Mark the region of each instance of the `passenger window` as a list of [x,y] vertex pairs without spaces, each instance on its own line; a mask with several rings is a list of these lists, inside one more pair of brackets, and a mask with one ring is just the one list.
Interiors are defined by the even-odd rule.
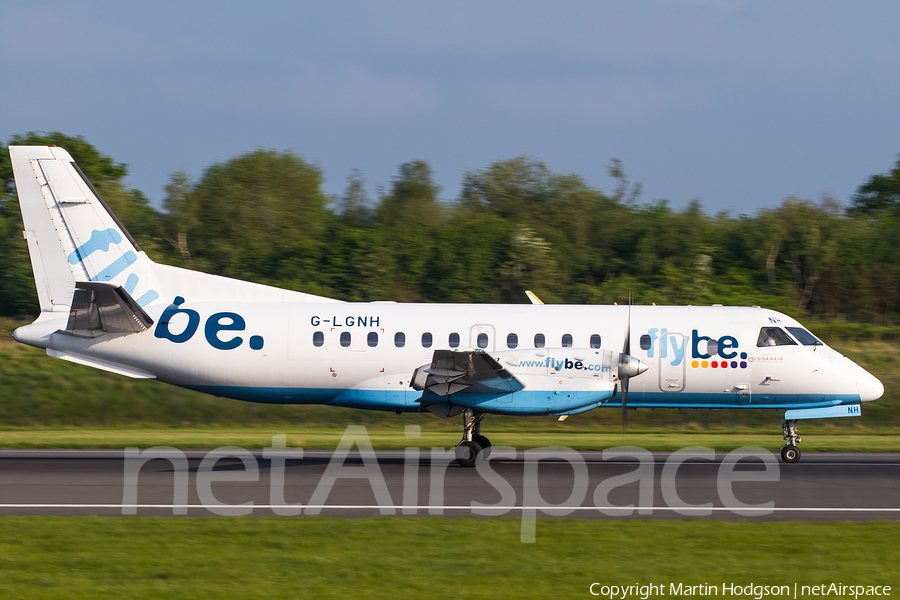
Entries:
[[534,336],[534,348],[541,348],[545,347],[545,337],[543,333],[539,333]]
[[459,334],[454,332],[449,335],[449,346],[452,348],[457,348],[460,343],[460,338]]
[[805,346],[812,346],[825,345],[809,332],[801,327],[787,327],[786,329],[798,340]]
[[598,334],[592,334],[590,338],[590,347],[596,349],[601,348],[601,336]]
[[313,344],[317,347],[321,347],[324,343],[324,334],[320,331],[316,331],[313,335]]
[[758,347],[763,347],[787,345],[796,345],[796,342],[791,339],[781,328],[775,327],[763,327],[760,331],[757,344]]
[[507,337],[507,345],[509,349],[514,349],[518,346],[518,341],[517,334],[513,333],[509,333]]
[[573,339],[571,334],[564,334],[561,341],[562,343],[562,347],[572,347],[573,343]]
[[649,350],[651,347],[651,339],[649,335],[645,334],[640,336],[640,348],[643,350]]
[[378,344],[378,333],[373,331],[368,333],[367,339],[367,343],[369,347],[376,347]]
[[431,333],[426,332],[422,334],[421,343],[424,348],[430,348],[433,343],[433,338]]
[[405,334],[402,332],[397,332],[394,337],[394,342],[396,347],[401,348],[399,347],[404,347],[405,343]]
[[482,349],[487,347],[489,341],[487,333],[479,333],[477,337],[477,344],[478,348],[482,348]]
[[342,347],[348,347],[351,342],[351,333],[346,331],[341,333],[340,339],[340,343]]

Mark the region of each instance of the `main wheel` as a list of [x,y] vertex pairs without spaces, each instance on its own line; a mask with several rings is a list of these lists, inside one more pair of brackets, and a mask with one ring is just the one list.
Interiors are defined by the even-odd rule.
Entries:
[[800,459],[801,453],[797,447],[793,445],[787,445],[781,449],[781,454],[782,458],[785,463],[797,463]]
[[489,458],[491,454],[491,444],[490,440],[486,437],[482,435],[473,435],[473,441],[479,445],[483,449],[483,453],[482,458],[485,460]]
[[474,467],[482,461],[483,457],[483,449],[477,442],[471,441],[463,441],[455,449],[455,453],[457,462],[460,466],[468,468]]

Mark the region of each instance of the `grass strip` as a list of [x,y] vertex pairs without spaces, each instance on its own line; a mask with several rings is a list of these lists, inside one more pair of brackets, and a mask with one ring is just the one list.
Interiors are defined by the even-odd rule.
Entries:
[[[287,426],[283,427],[143,428],[104,428],[16,429],[0,431],[0,448],[110,448],[168,446],[183,448],[213,448],[225,445],[232,445],[247,448],[262,448],[271,446],[272,436],[285,434],[288,446],[312,449],[335,449],[344,432],[342,428],[301,428]],[[581,450],[598,450],[625,445],[642,447],[652,451],[672,451],[691,446],[711,447],[718,451],[729,451],[746,446],[756,446],[776,451],[782,443],[780,434],[720,433],[627,433],[542,432],[488,432],[494,446],[511,446],[520,450],[549,446],[561,446]],[[900,435],[892,432],[884,435],[868,434],[819,434],[807,436],[801,447],[803,451],[862,452],[900,452]],[[375,449],[401,449],[412,446],[421,448],[454,447],[461,434],[453,430],[422,431],[420,438],[406,438],[402,429],[370,427],[366,430]]]
[[318,517],[182,518],[12,517],[0,517],[0,598],[225,598],[392,598],[473,598],[588,598],[590,584],[663,584],[668,597],[671,583],[715,585],[721,598],[721,583],[775,585],[816,585],[834,583],[898,586],[900,523],[744,523],[701,521],[603,521],[539,519],[536,544],[520,544],[520,521],[514,518],[474,519],[393,518],[347,519]]

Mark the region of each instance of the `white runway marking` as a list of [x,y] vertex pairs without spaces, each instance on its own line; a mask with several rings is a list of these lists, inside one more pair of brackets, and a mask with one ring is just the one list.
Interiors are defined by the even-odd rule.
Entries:
[[[124,459],[124,449],[101,449],[21,448],[23,449],[0,449],[0,458],[20,457],[28,454],[35,456],[80,454],[85,455],[104,455]],[[885,453],[891,458],[882,462],[833,462],[818,462],[815,458],[831,458],[836,453],[820,453],[819,457],[815,453],[809,452],[807,460],[801,463],[799,467],[828,467],[835,466],[870,467],[900,466],[900,453]],[[599,451],[573,451],[573,454],[580,454],[589,466],[600,465],[635,465],[638,461],[628,460],[601,460]],[[204,457],[210,449],[176,449],[170,452],[160,451],[160,454],[185,455],[191,460]],[[715,460],[708,460],[684,462],[683,467],[711,467],[718,468],[721,462],[718,452]],[[522,456],[515,459],[493,460],[492,465],[513,465],[534,462]],[[401,458],[405,455],[402,450],[382,450],[375,452],[377,458]],[[305,458],[331,457],[335,452],[331,450],[304,450]],[[360,451],[351,449],[348,458],[360,458]],[[250,450],[258,459],[262,457],[262,450]],[[664,465],[666,460],[654,460],[653,465]],[[556,460],[543,460],[542,463],[565,462]],[[669,453],[654,453],[668,455]],[[426,454],[422,459],[428,459]],[[851,455],[856,453],[846,453]]]
[[698,507],[636,506],[582,506],[572,507],[551,505],[547,506],[515,506],[411,505],[298,505],[247,504],[225,505],[179,504],[62,504],[58,503],[16,504],[0,503],[0,508],[14,509],[16,508],[81,509],[204,509],[213,508],[217,510],[240,509],[272,509],[289,507],[322,510],[415,510],[506,511],[588,511],[613,510],[674,512],[717,511],[763,512],[768,513],[776,512],[863,513],[881,512],[890,513],[900,513],[900,507],[889,508],[855,507],[733,507]]

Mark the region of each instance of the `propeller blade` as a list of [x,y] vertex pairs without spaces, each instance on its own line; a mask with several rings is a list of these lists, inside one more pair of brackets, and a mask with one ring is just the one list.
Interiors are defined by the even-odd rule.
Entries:
[[631,311],[632,299],[631,294],[629,294],[629,300],[627,317],[626,328],[625,343],[624,341],[623,353],[630,356],[630,322],[631,320],[630,315]]
[[[627,429],[627,403],[629,383],[630,376],[621,377],[622,389],[622,427],[624,436]],[[630,326],[631,316],[632,294],[629,293],[627,318],[626,325],[625,340],[623,346],[623,354],[630,357]],[[620,374],[621,370],[621,358],[620,360]]]

